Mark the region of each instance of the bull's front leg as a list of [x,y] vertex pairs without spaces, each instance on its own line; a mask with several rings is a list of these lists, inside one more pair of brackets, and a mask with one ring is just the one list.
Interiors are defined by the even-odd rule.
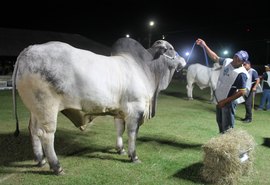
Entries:
[[193,85],[188,83],[186,87],[187,91],[187,95],[189,100],[193,100]]
[[210,85],[210,103],[214,103],[214,94],[213,89]]
[[131,161],[135,163],[139,163],[141,162],[136,154],[136,141],[139,128],[139,124],[136,122],[129,122],[128,124],[127,122],[128,138],[128,156],[130,157]]
[[114,120],[115,124],[117,137],[116,142],[116,148],[117,152],[121,155],[125,155],[126,153],[124,148],[123,139],[122,137],[125,130],[125,123],[123,119],[115,118]]

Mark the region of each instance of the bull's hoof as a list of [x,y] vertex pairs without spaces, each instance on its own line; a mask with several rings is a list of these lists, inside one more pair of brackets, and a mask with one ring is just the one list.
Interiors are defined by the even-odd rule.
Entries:
[[193,98],[188,98],[188,100],[193,100]]
[[117,153],[120,155],[127,155],[126,151],[123,149],[122,150],[118,150]]
[[38,167],[42,167],[46,164],[46,160],[44,158],[42,161],[38,162],[36,166]]
[[141,159],[140,161],[139,159],[136,155],[134,158],[131,158],[131,162],[134,163],[141,163]]
[[60,167],[58,170],[54,171],[54,174],[57,175],[65,175],[65,173],[63,169],[63,168]]
[[132,163],[137,164],[142,163],[142,161],[138,159],[134,160],[132,160]]

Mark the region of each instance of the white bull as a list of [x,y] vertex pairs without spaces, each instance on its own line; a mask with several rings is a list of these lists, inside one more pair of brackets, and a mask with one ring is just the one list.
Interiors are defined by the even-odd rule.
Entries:
[[45,158],[46,157],[51,169],[57,174],[64,174],[63,170],[58,160],[54,147],[54,137],[56,129],[58,112],[60,111],[66,116],[78,127],[83,128],[87,122],[91,122],[97,116],[110,115],[114,117],[117,133],[117,141],[116,148],[119,153],[125,153],[122,137],[126,126],[128,134],[128,154],[132,162],[138,162],[139,160],[136,154],[136,147],[135,143],[139,127],[144,121],[153,117],[155,113],[157,97],[159,92],[168,86],[176,69],[186,66],[185,60],[177,54],[172,45],[163,40],[156,41],[150,49],[146,50],[137,41],[127,38],[122,38],[117,41],[112,48],[112,56],[105,56],[96,54],[92,52],[72,47],[66,43],[56,42],[50,42],[39,45],[33,45],[28,47],[21,52],[17,59],[13,75],[13,89],[14,110],[16,118],[16,130],[15,135],[19,135],[19,127],[16,108],[16,97],[15,89],[17,89],[22,100],[31,113],[29,124],[29,128],[32,140],[33,151],[39,166],[41,166],[46,163]]
[[189,99],[189,100],[193,100],[193,91],[194,85],[192,84],[197,84],[197,86],[201,89],[203,89],[208,87],[210,88],[210,92],[211,98],[210,96],[210,101],[214,102],[214,95],[213,93],[216,88],[218,78],[221,70],[221,66],[217,63],[214,63],[213,67],[210,68],[198,63],[194,64],[192,64],[188,67],[187,72],[186,78],[187,82],[187,86],[186,87],[187,91],[187,95]]

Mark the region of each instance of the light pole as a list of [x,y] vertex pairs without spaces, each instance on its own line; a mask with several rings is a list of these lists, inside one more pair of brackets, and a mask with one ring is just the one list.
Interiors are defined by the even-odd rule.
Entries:
[[148,48],[150,48],[151,44],[152,31],[152,27],[156,24],[155,23],[154,21],[150,21],[149,24],[149,37],[148,44]]

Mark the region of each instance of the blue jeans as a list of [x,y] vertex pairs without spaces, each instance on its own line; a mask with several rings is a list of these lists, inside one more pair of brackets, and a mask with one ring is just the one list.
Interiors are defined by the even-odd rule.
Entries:
[[270,89],[264,89],[263,92],[259,107],[261,109],[267,108],[265,109],[268,110],[270,109]]
[[233,128],[234,128],[235,118],[235,113],[236,105],[238,105],[234,102],[236,101],[232,101],[232,102],[226,105],[225,107],[221,108],[216,107],[216,120],[218,124],[220,134],[221,133],[223,133],[227,131],[228,129]]

